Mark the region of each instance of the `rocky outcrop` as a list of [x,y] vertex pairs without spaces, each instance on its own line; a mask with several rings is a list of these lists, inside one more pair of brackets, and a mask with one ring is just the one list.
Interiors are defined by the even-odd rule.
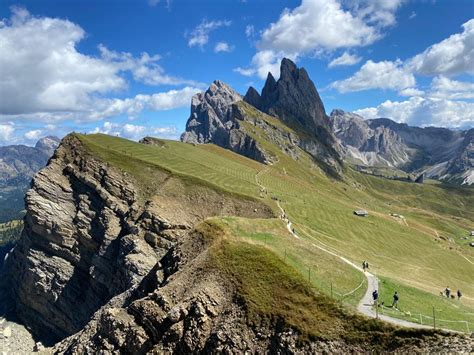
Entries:
[[215,81],[206,92],[197,94],[193,97],[191,107],[191,115],[186,124],[186,131],[181,135],[181,141],[194,144],[201,143],[212,143],[233,151],[240,154],[263,163],[268,163],[272,161],[270,155],[259,145],[255,139],[250,136],[242,126],[240,122],[246,119],[246,115],[237,103],[242,102],[241,96],[226,84],[220,81]]
[[206,143],[211,142],[220,146],[225,146],[228,142],[228,132],[233,126],[234,121],[232,115],[232,104],[242,99],[240,95],[229,86],[221,81],[216,80],[210,86],[206,92],[196,94],[192,99],[191,106],[191,114],[186,125],[186,130],[181,137],[182,142],[195,143]]
[[341,110],[333,110],[330,117],[332,128],[343,149],[345,159],[352,163],[369,166],[384,167],[393,167],[409,172],[425,173],[426,177],[447,180],[463,181],[463,175],[468,176],[470,171],[474,171],[474,129],[467,131],[456,131],[443,128],[429,127],[423,128],[413,127],[384,118],[365,120],[359,115]]
[[[181,181],[160,170],[153,172],[155,182],[160,189],[156,194],[145,198],[133,176],[106,163],[89,153],[77,136],[72,135],[65,138],[48,165],[36,175],[26,197],[26,208],[25,227],[22,237],[7,260],[5,271],[17,314],[23,322],[29,326],[37,337],[52,342],[81,330],[95,312],[116,296],[135,288],[156,264],[183,235],[198,221],[210,216],[223,214],[238,215],[249,217],[268,217],[274,215],[269,208],[256,201],[236,198],[197,184],[190,190],[183,185],[178,197],[175,192]],[[194,207],[198,203],[202,207],[196,212]]]
[[[264,150],[258,143],[258,137],[245,130],[241,122],[245,121],[253,123],[258,121],[262,124],[269,121],[256,118],[265,113],[277,118],[291,129],[281,129],[277,139],[273,133],[269,138],[276,138],[277,146],[284,148],[284,152],[289,152],[294,159],[297,155],[295,148],[295,144],[312,155],[316,161],[332,172],[340,173],[341,162],[338,150],[338,145],[330,130],[329,122],[321,100],[314,85],[303,68],[298,69],[295,64],[287,59],[283,59],[281,66],[281,76],[277,82],[270,73],[261,95],[251,86],[243,99],[253,110],[242,110],[242,97],[227,85],[219,81],[215,81],[206,92],[195,95],[192,100],[191,113],[186,125],[186,130],[181,137],[182,141],[190,143],[213,143],[248,157],[264,163],[270,163],[274,161],[269,153]],[[292,139],[284,144],[282,137],[292,130]],[[274,127],[266,131],[273,131],[276,125],[268,124]]]
[[281,63],[280,70],[280,77],[277,82],[270,72],[267,78],[260,97],[254,88],[250,87],[244,98],[245,101],[262,111],[278,118],[291,128],[295,130],[300,137],[300,147],[312,155],[315,159],[340,173],[340,159],[338,143],[332,133],[329,120],[326,114],[324,106],[315,86],[304,68],[298,68],[291,60],[284,58]]

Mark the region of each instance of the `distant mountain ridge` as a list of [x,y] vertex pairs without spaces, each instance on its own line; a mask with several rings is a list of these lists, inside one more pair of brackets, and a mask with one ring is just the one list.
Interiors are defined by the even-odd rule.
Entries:
[[[359,115],[341,110],[333,110],[330,116],[326,114],[324,105],[315,86],[304,68],[298,68],[291,60],[284,58],[281,63],[278,81],[269,72],[261,93],[251,86],[243,97],[228,85],[218,80],[214,81],[206,91],[195,95],[192,100],[191,113],[180,140],[190,143],[213,143],[263,163],[273,163],[272,158],[259,143],[252,126],[257,126],[263,129],[265,136],[274,142],[286,153],[294,159],[298,158],[294,147],[298,147],[310,154],[318,165],[333,176],[341,176],[343,160],[351,164],[373,167],[384,167],[393,168],[417,175],[424,173],[426,177],[468,185],[474,183],[474,129],[467,131],[457,131],[444,128],[429,127],[423,128],[413,127],[384,118],[366,120]],[[270,119],[261,119],[263,114],[282,122],[278,125],[270,124]]]
[[18,214],[23,208],[23,198],[32,178],[39,170],[45,166],[48,160],[53,154],[60,141],[57,137],[50,136],[39,139],[34,147],[23,145],[0,146],[0,222],[4,222],[14,218],[18,218]]
[[355,164],[378,167],[393,167],[408,172],[425,173],[427,177],[469,185],[474,183],[474,129],[462,131],[452,130],[446,128],[430,127],[423,128],[410,126],[385,118],[381,118],[365,120],[362,116],[341,110],[332,110],[330,119],[333,131],[343,148],[345,160]]

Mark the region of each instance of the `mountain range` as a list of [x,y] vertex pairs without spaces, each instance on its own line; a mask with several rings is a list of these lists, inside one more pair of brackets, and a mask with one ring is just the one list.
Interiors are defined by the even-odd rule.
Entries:
[[[292,135],[278,130],[278,124],[266,129],[267,134],[280,141],[279,145],[285,145],[288,152],[292,152],[292,147],[297,146],[312,155],[316,163],[326,171],[336,176],[342,172],[342,160],[352,165],[399,170],[417,175],[423,174],[427,177],[453,183],[471,185],[474,181],[474,129],[459,131],[443,128],[429,127],[423,128],[413,127],[384,118],[367,120],[356,114],[335,109],[327,117],[323,103],[314,84],[310,79],[304,68],[297,68],[295,64],[288,59],[282,59],[278,82],[270,72],[260,95],[252,86],[243,97],[222,81],[215,81],[208,90],[193,97],[190,116],[186,125],[186,130],[181,138],[183,142],[198,143],[213,143],[265,163],[269,158],[262,147],[258,147],[249,130],[244,127],[245,117],[244,111],[254,110],[277,118],[293,131]],[[254,125],[263,123],[249,122]]]
[[19,145],[4,146],[0,147],[0,223],[5,222],[9,220],[18,218],[20,211],[24,209],[24,195],[28,188],[31,180],[35,173],[45,166],[48,160],[53,154],[59,144],[60,138],[49,136],[40,139],[34,147]]
[[452,130],[446,128],[428,127],[424,128],[414,127],[385,118],[365,120],[359,115],[339,110],[332,110],[330,117],[332,130],[343,148],[343,154],[346,160],[354,164],[375,167],[386,167],[399,169],[409,173],[424,174],[430,178],[470,185],[474,182],[474,128],[466,131]]

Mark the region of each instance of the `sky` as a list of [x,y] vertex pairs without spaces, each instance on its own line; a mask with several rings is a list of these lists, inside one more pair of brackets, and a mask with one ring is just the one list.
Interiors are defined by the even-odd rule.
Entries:
[[474,128],[474,0],[142,0],[56,0],[2,1],[0,5],[0,145],[19,144],[34,144],[41,136],[54,135],[61,137],[70,132],[102,132],[136,140],[147,135],[178,140],[189,116],[191,96],[206,89],[213,80],[222,80],[244,95],[250,84],[260,91],[269,71],[278,78],[280,60],[286,56],[307,69],[321,96],[328,114],[335,108],[356,112],[365,118],[386,117],[415,126],[439,126],[460,129]]

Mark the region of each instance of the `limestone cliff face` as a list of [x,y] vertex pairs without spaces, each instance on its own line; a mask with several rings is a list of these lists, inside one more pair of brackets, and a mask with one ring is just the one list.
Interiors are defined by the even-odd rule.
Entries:
[[278,118],[288,126],[295,130],[299,136],[299,146],[310,154],[318,161],[334,172],[341,173],[340,147],[332,132],[329,119],[325,111],[324,105],[315,86],[304,68],[298,68],[291,60],[284,58],[281,63],[280,70],[280,78],[276,81],[270,72],[260,95],[253,87],[249,88],[244,98],[246,102],[254,106],[261,111]]
[[[255,118],[264,113],[275,117],[294,132],[292,139],[284,143],[282,138],[286,129],[278,132],[278,146],[284,146],[284,153],[288,152],[287,148],[292,147],[296,144],[314,157],[316,161],[330,172],[340,173],[342,164],[339,153],[339,145],[332,133],[328,118],[325,112],[324,106],[314,85],[303,68],[297,68],[295,64],[288,59],[284,59],[281,64],[281,75],[278,82],[269,74],[261,95],[251,86],[243,99],[228,85],[220,81],[213,82],[207,91],[194,96],[191,105],[191,114],[186,125],[186,130],[181,137],[182,141],[190,143],[212,143],[231,150],[235,152],[264,163],[272,163],[272,158],[259,145],[256,139],[243,128],[241,121],[255,122]],[[249,115],[249,110],[242,110],[242,101],[253,107],[253,113]],[[296,157],[292,148],[289,156]],[[273,133],[270,138],[277,138]],[[275,125],[270,131],[275,131]],[[264,123],[264,119],[259,122]]]
[[[240,215],[250,217],[262,217],[272,215],[271,209],[253,201],[241,201],[197,185],[191,192],[182,187],[183,194],[176,195],[178,180],[164,173],[155,172],[155,177],[158,188],[156,195],[144,197],[137,188],[137,184],[132,176],[105,163],[88,153],[78,138],[72,135],[65,138],[48,165],[35,176],[26,197],[26,214],[24,232],[18,244],[10,254],[5,270],[18,315],[32,330],[35,335],[52,342],[61,339],[82,329],[96,311],[114,297],[127,291],[133,290],[175,243],[196,222],[210,216],[224,214]],[[193,211],[197,202],[203,206],[199,211]],[[172,193],[166,188],[173,183]],[[202,201],[202,193],[208,200]]]

